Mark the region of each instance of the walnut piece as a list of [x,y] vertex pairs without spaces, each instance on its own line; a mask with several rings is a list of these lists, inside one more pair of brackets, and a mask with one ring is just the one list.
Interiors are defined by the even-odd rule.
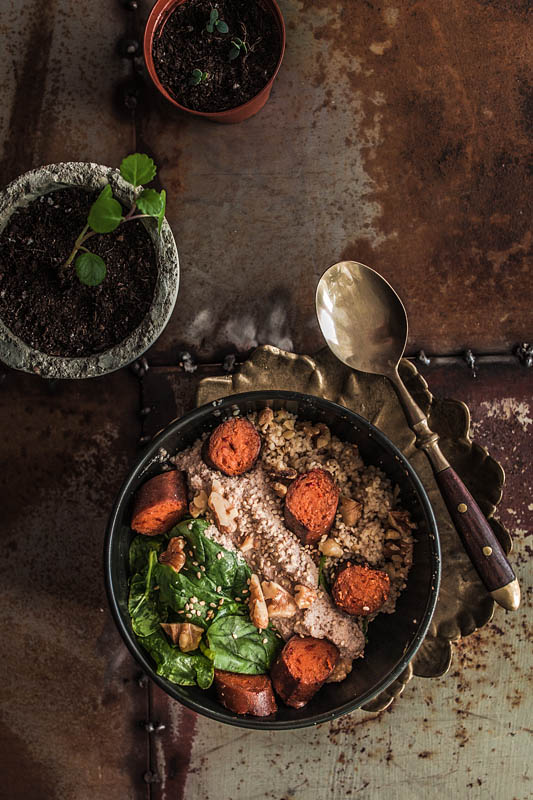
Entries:
[[249,587],[250,592],[249,605],[250,620],[256,628],[263,630],[268,627],[269,616],[259,577],[255,573],[251,577]]
[[171,640],[173,644],[178,644],[180,630],[182,623],[176,623],[160,623],[160,625],[163,630]]
[[344,524],[349,527],[354,526],[360,519],[362,512],[362,504],[346,496],[342,496],[340,502],[340,511]]
[[287,493],[287,486],[280,482],[276,482],[274,483],[273,483],[272,487],[275,493],[280,497],[284,497]]
[[208,501],[207,493],[202,489],[193,499],[189,505],[189,511],[192,517],[196,518],[205,513],[207,509],[207,505]]
[[344,659],[340,658],[335,667],[328,677],[325,683],[339,682],[345,679],[348,674],[352,671],[352,660]]
[[293,616],[297,613],[298,608],[294,599],[290,593],[277,583],[272,581],[262,581],[262,588],[268,611],[269,618],[289,618]]
[[200,627],[190,623],[180,623],[179,643],[179,647],[182,652],[189,652],[197,649],[203,634],[203,629]]
[[159,561],[170,566],[175,572],[179,573],[186,561],[186,557],[183,551],[186,544],[184,537],[174,537],[169,540],[166,551],[162,552],[159,557]]
[[327,537],[324,541],[319,543],[318,548],[321,553],[326,556],[336,558],[340,558],[343,554],[343,549],[335,540]]
[[[216,524],[219,530],[224,533],[229,534],[233,533],[236,529],[236,524],[237,510],[233,508],[223,495],[218,491],[213,489],[208,499],[208,504],[214,515]],[[218,482],[213,481],[213,487],[216,483],[219,486]]]
[[267,407],[260,412],[258,418],[258,425],[262,428],[267,428],[274,418],[274,413],[272,409]]
[[254,548],[254,537],[250,534],[245,537],[243,541],[239,545],[239,550],[242,552],[246,552]]
[[416,524],[412,522],[408,511],[397,510],[388,512],[388,522],[391,527],[400,532],[400,534],[409,534],[410,529],[416,528]]
[[294,599],[299,609],[305,609],[310,608],[313,603],[317,598],[317,593],[312,589],[304,585],[297,584],[295,587],[295,594]]

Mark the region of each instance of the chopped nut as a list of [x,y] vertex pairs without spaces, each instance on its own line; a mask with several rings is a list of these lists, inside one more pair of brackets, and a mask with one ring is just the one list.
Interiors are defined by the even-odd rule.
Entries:
[[260,412],[258,418],[258,425],[262,427],[268,427],[274,418],[274,413],[272,409],[267,407]]
[[283,468],[269,469],[269,473],[271,477],[275,480],[279,482],[284,482],[289,483],[295,479],[299,475],[296,469],[289,467]]
[[239,544],[239,550],[242,552],[246,552],[254,548],[254,539],[253,535],[249,535]]
[[181,627],[179,635],[179,647],[182,652],[189,652],[197,649],[203,633],[203,628],[191,623],[181,623]]
[[194,518],[196,518],[202,514],[207,510],[207,506],[208,500],[207,493],[202,489],[193,499],[189,505],[189,511]]
[[237,510],[230,505],[223,495],[216,491],[212,491],[209,497],[208,502],[209,507],[213,512],[216,524],[221,532],[229,534],[234,532],[236,528],[236,524]]
[[313,603],[317,598],[316,592],[312,589],[304,585],[297,584],[295,587],[295,602],[299,609],[305,609],[310,608]]
[[295,432],[296,431],[288,429],[290,430],[284,430],[282,434],[283,438],[287,440],[291,440],[295,436]]
[[316,445],[317,449],[324,449],[329,445],[330,439],[327,438],[323,436],[319,436],[316,441]]
[[392,529],[390,529],[386,531],[385,535],[385,539],[388,540],[396,540],[401,538],[401,537],[400,533],[396,530]]
[[168,564],[175,572],[179,573],[186,561],[186,557],[183,551],[186,544],[184,537],[174,537],[169,540],[167,547],[167,550],[160,554],[159,559],[160,563]]
[[333,670],[327,678],[326,683],[339,682],[345,679],[348,674],[352,671],[352,663],[351,659],[342,659],[341,657]]
[[343,550],[341,546],[333,539],[328,538],[324,541],[319,543],[318,548],[323,555],[332,557],[336,558],[340,558],[343,554]]
[[349,527],[355,525],[360,519],[362,512],[362,504],[346,496],[342,496],[340,503],[340,511],[344,524]]
[[298,608],[294,599],[290,593],[277,583],[272,581],[264,581],[261,583],[269,618],[288,618],[293,616],[297,612]]
[[409,530],[416,528],[416,524],[412,522],[408,511],[397,510],[388,512],[388,523],[401,534],[409,533]]
[[316,428],[321,435],[323,437],[329,441],[331,438],[331,433],[329,428],[323,423],[317,423]]
[[273,489],[276,494],[280,497],[284,497],[287,493],[287,487],[283,484],[279,482],[275,482],[273,485]]
[[182,623],[160,623],[161,627],[170,639],[174,645],[178,643],[180,631]]
[[265,629],[268,625],[269,616],[259,577],[255,574],[252,574],[250,582],[250,591],[249,606],[250,618],[253,625],[259,629]]

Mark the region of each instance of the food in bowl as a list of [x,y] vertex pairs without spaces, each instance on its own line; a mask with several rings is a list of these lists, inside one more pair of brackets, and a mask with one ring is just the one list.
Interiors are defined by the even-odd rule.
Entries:
[[275,693],[285,704],[299,709],[327,682],[342,681],[351,670],[354,659],[363,657],[367,627],[379,613],[394,613],[397,598],[405,586],[412,559],[414,525],[407,511],[399,506],[399,492],[379,468],[364,465],[356,445],[338,440],[326,426],[297,418],[284,409],[275,412],[268,408],[258,413],[226,419],[213,432],[166,460],[166,470],[140,487],[135,498],[132,526],[138,533],[130,545],[130,616],[137,639],[153,658],[159,674],[176,684],[209,687],[214,680],[221,703],[237,714],[270,715],[276,711]]

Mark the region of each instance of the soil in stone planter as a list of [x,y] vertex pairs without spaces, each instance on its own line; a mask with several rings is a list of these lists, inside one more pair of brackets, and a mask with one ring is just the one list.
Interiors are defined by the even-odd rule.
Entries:
[[92,236],[86,246],[104,259],[107,269],[105,280],[97,287],[88,287],[79,281],[72,263],[66,270],[63,265],[87,219],[88,210],[98,194],[78,189],[61,189],[42,196],[27,206],[14,212],[0,236],[0,317],[10,330],[30,346],[49,355],[79,357],[100,353],[119,343],[141,323],[151,304],[157,277],[157,265],[152,241],[141,222],[135,221],[122,225],[112,233]]
[[[181,105],[197,111],[216,112],[234,108],[245,103],[259,93],[274,73],[281,52],[281,42],[276,20],[270,11],[258,0],[186,0],[183,4],[177,7],[167,20],[160,35],[156,32],[153,48],[154,65],[160,81],[167,90]],[[230,30],[227,34],[210,33],[205,29],[213,7]],[[230,61],[231,40],[237,37],[246,43],[249,52]],[[208,73],[208,80],[195,86],[188,84],[195,68]]]

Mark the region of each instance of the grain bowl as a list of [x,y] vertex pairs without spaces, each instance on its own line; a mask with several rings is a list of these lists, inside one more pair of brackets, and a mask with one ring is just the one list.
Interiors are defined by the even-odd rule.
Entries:
[[[295,393],[271,391],[235,395],[197,409],[176,422],[156,437],[125,481],[110,519],[105,550],[106,583],[113,615],[127,645],[149,676],[174,698],[213,719],[245,727],[279,729],[305,726],[332,719],[370,702],[399,676],[416,652],[428,628],[437,598],[440,573],[440,557],[434,517],[423,487],[407,461],[389,440],[357,414],[323,399]],[[214,690],[179,685],[157,674],[154,662],[134,634],[128,610],[129,579],[128,552],[134,535],[130,527],[134,494],[150,478],[175,467],[187,475],[190,496],[202,498],[214,488],[221,497],[235,497],[241,524],[213,524],[208,510],[206,535],[220,546],[245,556],[250,569],[269,585],[285,586],[298,600],[298,611],[287,619],[274,619],[276,632],[286,640],[299,636],[332,641],[340,654],[339,662],[326,685],[301,708],[279,703],[277,712],[266,718],[237,715],[218,704]],[[281,512],[293,474],[311,475],[326,471],[334,480],[341,499],[329,534],[317,534],[296,558],[294,542],[287,539]],[[206,436],[225,419],[249,418],[262,434],[262,453],[256,469],[235,477],[218,473],[215,481],[211,463],[201,456]],[[365,565],[352,567],[382,576],[388,585],[377,614],[367,605],[347,613],[335,609],[328,592],[317,587],[318,556],[324,579],[329,582],[348,558]],[[245,544],[255,536],[257,540],[251,548]]]

